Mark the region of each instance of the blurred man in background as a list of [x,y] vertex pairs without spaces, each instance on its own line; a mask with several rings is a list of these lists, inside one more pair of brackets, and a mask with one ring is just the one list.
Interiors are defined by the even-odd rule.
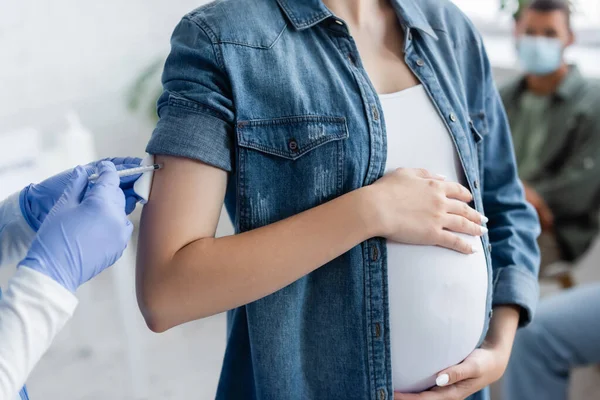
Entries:
[[[533,0],[517,18],[516,32],[519,58],[526,74],[504,88],[501,92],[511,125],[520,176],[525,185],[527,198],[536,208],[544,231],[539,240],[542,258],[541,269],[557,261],[575,261],[587,250],[598,231],[598,213],[600,186],[600,85],[584,78],[576,67],[567,65],[563,57],[564,50],[575,41],[570,24],[570,10],[568,2],[563,0]],[[600,363],[600,284],[576,287],[542,301],[531,325],[517,333],[510,362],[504,378],[503,394],[505,400],[567,400],[570,372],[573,367]]]
[[547,266],[559,260],[571,262],[579,258],[588,248],[598,232],[598,219],[600,183],[600,85],[584,78],[576,66],[566,64],[563,51],[575,41],[570,22],[570,8],[567,0],[534,0],[518,15],[516,27],[518,55],[526,74],[502,89],[501,94],[511,126],[520,177],[525,185],[527,198],[537,210],[542,226],[543,232],[539,240],[542,257],[541,272]]

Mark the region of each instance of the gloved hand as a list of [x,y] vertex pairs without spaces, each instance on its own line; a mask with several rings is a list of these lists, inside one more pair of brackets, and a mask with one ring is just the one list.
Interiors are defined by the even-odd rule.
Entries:
[[[66,186],[73,176],[75,170],[71,169],[56,175],[45,180],[38,184],[32,184],[25,188],[21,191],[20,200],[21,211],[24,217],[33,230],[37,231],[52,208],[63,193]],[[141,175],[136,175],[122,178],[119,185],[126,195],[126,213],[129,214],[135,209],[136,203],[141,199],[133,192],[133,186],[135,182]],[[116,165],[117,170],[133,168],[140,166],[141,158],[126,157],[128,158],[119,158],[105,159]],[[99,163],[106,160],[101,160],[83,166],[88,175],[95,173]]]
[[99,179],[88,189],[88,174],[83,166],[75,168],[64,192],[43,222],[32,244],[26,257],[21,263],[21,267],[29,267],[50,277],[73,293],[80,286],[116,262],[121,256],[126,247],[133,230],[133,225],[127,218],[125,211],[125,195],[119,187],[119,180],[114,163],[103,161],[98,164]]

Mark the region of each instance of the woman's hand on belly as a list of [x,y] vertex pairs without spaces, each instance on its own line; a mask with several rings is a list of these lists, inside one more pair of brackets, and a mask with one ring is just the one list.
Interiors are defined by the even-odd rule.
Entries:
[[463,400],[501,378],[507,366],[509,359],[519,319],[519,307],[513,306],[501,306],[496,308],[490,326],[486,339],[481,347],[472,352],[463,362],[439,373],[436,381],[438,386],[428,391],[416,394],[394,393],[394,400]]
[[444,181],[443,177],[433,175],[423,169],[399,169],[384,176],[372,185],[363,189],[371,191],[379,227],[378,235],[395,242],[417,245],[430,245],[443,247],[467,254],[474,253],[478,249],[454,233],[461,233],[477,236],[483,235],[487,230],[481,225],[485,218],[467,204],[472,200],[472,195],[466,188],[458,183]]

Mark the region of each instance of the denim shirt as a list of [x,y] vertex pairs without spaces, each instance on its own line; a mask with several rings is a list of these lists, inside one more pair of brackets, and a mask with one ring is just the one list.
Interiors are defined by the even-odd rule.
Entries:
[[[218,0],[187,14],[175,29],[163,76],[164,92],[158,103],[159,121],[147,148],[148,153],[179,156],[194,159],[230,172],[225,204],[237,233],[259,228],[299,213],[376,181],[384,173],[386,162],[386,133],[381,106],[345,23],[330,12],[320,0]],[[216,399],[360,399],[383,400],[392,398],[386,244],[384,238],[372,238],[304,277],[273,294],[228,312],[227,347]],[[537,270],[539,256],[536,241],[539,228],[536,215],[525,201],[516,170],[509,129],[481,39],[465,16],[447,0],[392,0],[405,33],[405,62],[427,90],[454,141],[477,209],[489,217],[489,234],[483,237],[490,283],[486,314],[488,323],[493,305],[511,304],[521,306],[521,325],[530,321],[538,298]],[[487,394],[481,393],[474,398],[483,399]]]

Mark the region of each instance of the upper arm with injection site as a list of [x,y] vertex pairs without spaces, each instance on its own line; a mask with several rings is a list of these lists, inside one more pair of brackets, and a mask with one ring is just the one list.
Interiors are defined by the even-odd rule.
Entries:
[[[163,77],[164,92],[158,103],[159,120],[147,149],[148,153],[157,155],[154,162],[164,165],[164,169],[154,175],[150,198],[143,212],[138,254],[137,281],[138,300],[143,313],[150,325],[161,306],[168,306],[168,285],[158,284],[177,276],[172,269],[177,267],[173,261],[178,251],[190,243],[214,236],[223,202],[228,171],[232,168],[231,133],[234,116],[227,81],[218,64],[216,55],[210,41],[204,32],[189,19],[184,18],[176,28],[171,41],[172,51],[166,62]],[[205,66],[200,73],[191,63],[200,63]]]
[[[186,282],[178,278],[177,269],[182,270],[185,266],[177,263],[177,253],[187,245],[214,237],[222,206],[227,179],[226,172],[194,160],[170,156],[158,156],[155,158],[166,166],[159,174],[155,174],[149,201],[144,208],[142,216],[137,265],[137,290],[140,307],[149,324],[164,313],[170,313],[171,289],[183,292],[198,289],[191,281]],[[199,252],[194,261],[197,274],[201,274],[203,265],[206,261]]]

